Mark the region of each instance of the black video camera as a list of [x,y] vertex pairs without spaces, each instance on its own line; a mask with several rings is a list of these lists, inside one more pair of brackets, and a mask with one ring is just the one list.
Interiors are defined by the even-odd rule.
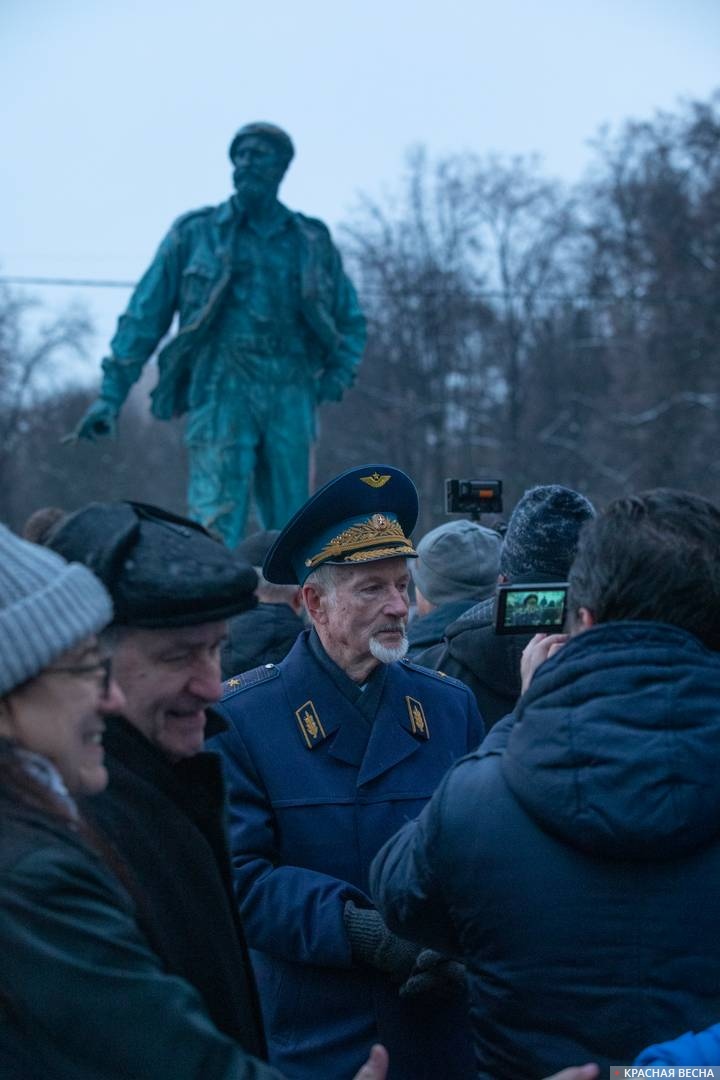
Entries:
[[476,520],[482,513],[502,513],[502,480],[462,479],[446,479],[445,483],[446,505],[446,514],[465,514]]

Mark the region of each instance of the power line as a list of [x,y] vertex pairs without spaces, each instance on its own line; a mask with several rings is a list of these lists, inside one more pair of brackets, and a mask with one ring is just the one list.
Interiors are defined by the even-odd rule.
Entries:
[[[621,302],[659,304],[707,299],[704,293],[686,293],[664,296],[638,292],[595,294],[574,292],[566,293],[539,290],[534,295],[535,299],[557,302],[587,303],[614,303]],[[138,281],[92,278],[61,278],[32,276],[0,275],[0,283],[45,286],[116,288],[134,289]],[[417,297],[430,297],[434,296],[449,297],[463,295],[469,299],[508,300],[524,299],[533,294],[522,290],[506,292],[498,289],[470,290],[466,293],[457,289],[423,287],[412,287],[407,295]],[[399,292],[373,287],[360,289],[360,294],[398,298]]]
[[104,279],[87,279],[20,276],[0,276],[0,283],[36,285],[87,287],[116,288],[134,288],[137,282],[120,280]]

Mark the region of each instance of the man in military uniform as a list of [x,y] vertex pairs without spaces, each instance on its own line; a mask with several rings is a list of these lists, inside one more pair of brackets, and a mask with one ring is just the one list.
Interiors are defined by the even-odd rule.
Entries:
[[243,534],[253,473],[255,501],[264,528],[280,528],[308,496],[308,457],[315,434],[315,407],[320,401],[339,400],[353,381],[365,342],[365,323],[354,290],[324,223],[289,210],[277,198],[278,187],[295,151],[288,134],[271,124],[254,122],[240,129],[230,146],[235,194],[225,203],[186,214],[174,223],[132,296],[111,343],[111,355],[104,360],[100,394],[80,422],[76,434],[87,439],[115,432],[117,417],[128,392],[178,313],[178,334],[158,353],[159,381],[152,394],[152,413],[161,420],[188,413],[185,437],[189,461],[189,515],[219,533],[233,547]]
[[296,1080],[335,1080],[353,1073],[374,1040],[386,1044],[390,1055],[390,1076],[398,1080],[430,1076],[459,1079],[472,1075],[462,973],[451,959],[420,950],[388,931],[368,896],[368,867],[383,841],[420,812],[451,763],[478,745],[484,729],[472,695],[463,684],[405,661],[409,577],[407,559],[417,557],[409,538],[418,514],[417,491],[408,476],[393,467],[373,465],[349,470],[317,492],[285,527],[268,554],[262,571],[268,581],[300,585],[312,624],[278,665],[267,665],[228,680],[223,700],[213,708],[229,727],[213,744],[224,757],[230,797],[230,839],[237,894],[258,982],[272,1063]]

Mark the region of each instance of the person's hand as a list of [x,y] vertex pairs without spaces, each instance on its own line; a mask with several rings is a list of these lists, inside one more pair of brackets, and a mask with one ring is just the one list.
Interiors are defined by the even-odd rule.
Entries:
[[368,1060],[362,1067],[352,1080],[385,1080],[387,1073],[389,1062],[389,1058],[388,1053],[385,1047],[379,1044],[376,1044],[372,1046]]
[[408,978],[399,989],[399,997],[409,997],[426,994],[435,998],[449,1000],[461,995],[465,988],[465,966],[460,962],[432,949],[424,949],[418,956]]
[[98,398],[87,410],[79,422],[74,432],[70,435],[65,437],[64,441],[74,441],[81,438],[93,441],[99,437],[108,436],[116,437],[117,429],[117,420],[118,410],[112,403],[102,398]]
[[568,634],[551,634],[537,633],[530,641],[523,651],[521,659],[521,674],[522,694],[526,691],[530,685],[534,674],[538,667],[557,652],[568,640]]
[[[582,1066],[576,1067],[570,1067],[549,1077],[545,1080],[594,1080],[599,1074],[600,1070],[598,1065],[594,1063],[589,1063]],[[357,1079],[362,1075],[359,1073]]]

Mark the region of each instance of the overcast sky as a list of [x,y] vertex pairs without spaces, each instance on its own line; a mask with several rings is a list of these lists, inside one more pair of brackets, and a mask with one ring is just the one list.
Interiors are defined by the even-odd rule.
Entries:
[[[377,197],[397,187],[408,147],[423,142],[433,154],[461,151],[541,154],[547,172],[571,181],[580,176],[590,156],[588,142],[602,126],[676,107],[679,98],[707,98],[720,83],[720,2],[714,0],[409,0],[186,0],[4,0],[0,7],[0,92],[4,104],[2,126],[0,274],[134,279],[142,272],[171,221],[182,212],[226,198],[231,188],[227,146],[234,131],[248,120],[265,119],[287,128],[298,151],[281,193],[285,202],[334,226],[348,216],[361,191]],[[87,305],[99,329],[86,374],[92,376],[127,298],[127,290],[28,288],[54,310],[76,297]]]

